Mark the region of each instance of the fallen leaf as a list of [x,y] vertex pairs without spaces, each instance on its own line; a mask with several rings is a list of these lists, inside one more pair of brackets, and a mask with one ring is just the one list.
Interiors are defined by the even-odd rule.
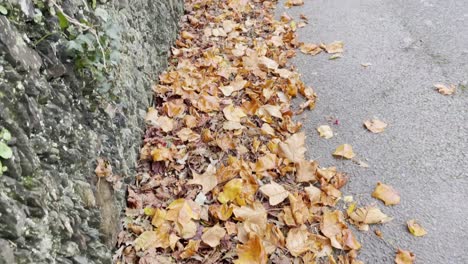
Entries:
[[322,48],[328,53],[341,53],[344,51],[343,46],[344,48],[344,43],[341,41],[335,41],[331,43],[326,45],[322,44],[321,45]]
[[440,94],[447,95],[451,95],[455,93],[456,91],[456,86],[452,84],[453,85],[447,85],[439,83],[435,84],[434,85],[434,86]]
[[362,66],[366,68],[372,65],[371,63],[361,63],[361,67]]
[[285,200],[288,197],[289,193],[287,190],[285,190],[283,186],[273,181],[270,182],[272,183],[261,186],[259,190],[265,195],[269,197],[269,201],[270,205],[274,206],[279,204]]
[[306,252],[310,249],[309,240],[308,241],[309,233],[305,225],[301,225],[300,227],[290,229],[287,236],[286,241],[286,247],[292,255],[296,257],[301,255]]
[[318,167],[318,163],[314,161],[309,161],[303,160],[298,163],[297,162],[296,182],[316,182],[317,180],[316,174],[317,172]]
[[201,238],[203,242],[214,248],[218,246],[220,244],[220,240],[224,237],[226,233],[225,229],[221,227],[218,224],[210,228],[205,229],[205,230]]
[[238,259],[234,260],[234,264],[266,264],[268,260],[268,257],[266,253],[265,249],[259,236],[251,231],[247,243],[243,244],[237,244],[237,251]]
[[173,130],[174,128],[174,123],[173,119],[170,118],[166,116],[162,116],[157,119],[157,125],[165,132],[169,132]]
[[391,220],[392,220],[392,218],[386,215],[378,208],[374,206],[366,206],[368,207],[358,208],[348,216],[355,221],[360,223],[369,224],[379,224],[387,222]]
[[333,137],[333,132],[330,126],[326,125],[322,125],[317,128],[317,130],[319,133],[320,137],[322,137],[326,139],[329,139]]
[[364,123],[365,127],[370,131],[373,133],[379,133],[383,132],[388,125],[382,121],[377,119],[373,119],[371,120],[366,120]]
[[225,116],[228,121],[240,122],[243,117],[246,117],[246,115],[240,107],[235,107],[235,106],[231,104],[223,109],[224,116]]
[[186,259],[191,257],[195,255],[197,252],[200,244],[200,240],[189,240],[188,244],[185,247],[183,251],[180,255],[180,256],[182,259]]
[[186,184],[192,184],[201,185],[202,187],[202,191],[205,195],[206,194],[212,190],[218,183],[216,175],[216,169],[211,163],[207,168],[205,172],[202,174],[198,174],[195,172],[193,172],[193,179],[189,180]]
[[400,203],[400,196],[398,192],[392,187],[388,185],[378,182],[376,187],[373,193],[372,192],[372,197],[382,200],[387,206],[390,205],[395,205]]
[[287,8],[294,6],[300,6],[304,4],[304,0],[287,0],[285,3],[285,7],[289,7]]
[[395,260],[395,264],[413,264],[415,260],[415,256],[412,252],[400,249],[398,249]]
[[338,146],[334,153],[333,154],[334,156],[338,156],[343,157],[347,159],[353,159],[351,158],[355,157],[355,153],[354,153],[351,145],[347,144],[343,144],[343,145]]
[[407,220],[408,231],[409,229],[410,233],[417,237],[423,236],[427,234],[427,232],[420,224],[416,222],[417,221],[413,219],[408,221]]
[[302,132],[294,134],[285,141],[279,143],[279,147],[281,156],[286,158],[295,163],[299,163],[300,161],[304,160],[306,150],[305,145],[305,133],[303,132]]
[[319,45],[310,43],[304,43],[300,45],[299,48],[302,53],[312,55],[316,55],[323,51],[322,50]]
[[342,54],[340,53],[336,53],[332,55],[329,57],[329,60],[335,60],[341,58],[342,58]]
[[218,196],[218,201],[219,201],[224,204],[230,201],[233,201],[241,194],[243,186],[243,183],[242,179],[233,179],[224,185],[223,190]]

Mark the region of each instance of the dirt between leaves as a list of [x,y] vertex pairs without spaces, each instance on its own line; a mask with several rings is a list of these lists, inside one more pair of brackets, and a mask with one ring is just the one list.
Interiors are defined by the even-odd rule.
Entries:
[[[305,133],[301,131],[301,123],[294,121],[294,116],[314,107],[316,96],[313,90],[301,81],[300,76],[288,62],[298,50],[313,55],[320,52],[339,53],[343,51],[343,42],[335,42],[329,45],[316,45],[299,43],[295,32],[298,26],[306,26],[306,17],[299,24],[284,14],[279,22],[273,18],[276,1],[250,0],[187,0],[179,37],[172,49],[171,65],[160,77],[159,84],[153,87],[156,105],[148,110],[146,118],[147,128],[140,154],[139,168],[135,183],[128,187],[128,205],[123,222],[124,231],[119,234],[118,249],[114,257],[114,263],[328,263],[355,264],[364,263],[356,259],[361,245],[349,227],[350,223],[362,230],[367,230],[370,224],[377,224],[392,220],[374,205],[360,207],[348,197],[343,200],[340,189],[347,183],[347,176],[333,168],[321,168],[317,162],[306,159]],[[399,195],[390,186],[380,183],[373,196],[390,204],[399,203]],[[411,252],[399,250],[396,263],[413,263],[414,257]],[[351,159],[354,155],[351,146],[345,144],[333,154]],[[295,109],[291,104],[291,99],[301,96],[305,102]],[[288,0],[287,5],[291,7],[304,4],[302,0]]]

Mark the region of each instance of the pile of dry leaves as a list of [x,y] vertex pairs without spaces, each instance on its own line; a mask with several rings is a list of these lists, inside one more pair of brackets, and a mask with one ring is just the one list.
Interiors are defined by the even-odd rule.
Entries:
[[[188,0],[180,34],[172,51],[171,65],[154,88],[156,105],[147,112],[146,121],[148,125],[140,155],[140,166],[135,185],[128,187],[128,206],[123,231],[119,236],[119,248],[114,260],[119,263],[327,263],[358,264],[357,253],[361,246],[347,224],[353,223],[360,229],[368,229],[369,224],[383,223],[391,219],[375,206],[358,207],[351,201],[345,204],[347,210],[342,211],[335,207],[341,200],[341,190],[348,178],[334,168],[320,168],[317,162],[306,160],[305,135],[301,130],[301,124],[292,120],[295,114],[314,107],[315,95],[311,88],[305,86],[297,72],[287,63],[296,53],[298,48],[307,49],[295,37],[296,24],[286,15],[278,22],[273,16],[276,1],[254,0]],[[399,198],[385,184],[379,184],[375,196],[390,204],[399,202]],[[296,110],[291,105],[292,98],[299,95],[306,99]]]

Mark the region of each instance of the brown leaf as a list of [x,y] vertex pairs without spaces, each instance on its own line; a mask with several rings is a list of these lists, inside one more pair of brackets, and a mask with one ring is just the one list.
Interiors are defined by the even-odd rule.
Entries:
[[391,220],[392,218],[382,213],[380,209],[374,206],[366,206],[368,207],[358,208],[348,216],[355,221],[360,223],[369,224],[379,224],[387,222]]
[[365,127],[370,131],[373,133],[379,133],[383,132],[388,125],[382,121],[377,119],[373,119],[371,120],[366,120],[364,123]]
[[201,185],[202,187],[202,191],[205,195],[206,194],[212,190],[218,183],[216,175],[216,169],[213,165],[209,164],[204,174],[198,174],[195,172],[193,172],[193,179],[189,180],[186,184],[192,184]]
[[351,158],[355,157],[355,153],[354,153],[351,145],[347,144],[343,144],[343,145],[338,146],[334,153],[333,154],[334,156],[338,156],[343,157],[347,159],[353,159]]
[[452,84],[453,85],[448,85],[448,86],[444,84],[438,83],[439,84],[434,84],[434,86],[440,94],[447,95],[451,95],[455,93],[456,91],[456,86]]
[[270,182],[272,183],[261,186],[259,190],[265,195],[269,197],[269,201],[270,205],[274,206],[279,204],[285,200],[288,197],[289,193],[288,191],[284,189],[284,187],[273,181]]
[[410,232],[412,234],[417,237],[423,236],[427,234],[427,232],[420,224],[415,221],[417,220],[412,219],[407,222],[408,229]]
[[412,252],[400,249],[398,249],[395,260],[395,264],[413,264],[415,260],[415,256]]
[[286,158],[295,163],[299,163],[300,161],[304,160],[306,150],[305,145],[305,133],[303,132],[302,132],[294,134],[285,141],[279,143],[279,147],[280,153],[282,157]]
[[316,174],[318,167],[318,163],[314,161],[309,161],[303,160],[297,163],[296,183],[297,182],[316,182],[317,180]]
[[290,229],[287,236],[286,241],[286,247],[292,255],[296,257],[301,255],[309,250],[310,247],[308,237],[309,237],[309,233],[305,225],[301,225],[300,227]]
[[372,192],[372,197],[382,200],[385,204],[386,205],[395,205],[400,203],[400,197],[397,191],[392,187],[388,185],[378,182],[376,187],[373,193]]
[[302,53],[306,54],[315,55],[316,55],[323,51],[322,50],[319,45],[314,44],[310,43],[302,43],[299,48]]
[[227,106],[223,109],[223,112],[225,117],[228,121],[241,122],[242,117],[246,117],[246,115],[240,107],[236,107],[232,104]]
[[327,45],[321,44],[322,48],[324,48],[327,53],[341,53],[345,50],[343,49],[344,43],[341,41],[336,41]]
[[205,230],[201,238],[203,242],[214,248],[218,246],[220,244],[220,240],[224,237],[226,233],[225,229],[221,227],[218,224],[210,228],[205,229]]

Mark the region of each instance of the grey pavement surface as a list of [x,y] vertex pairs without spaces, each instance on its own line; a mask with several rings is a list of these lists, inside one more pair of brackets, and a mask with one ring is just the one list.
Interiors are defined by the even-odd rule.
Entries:
[[[304,114],[301,118],[305,124],[309,157],[318,160],[322,166],[336,166],[350,175],[350,181],[345,190],[345,195],[351,195],[362,205],[377,203],[384,212],[395,218],[389,223],[372,227],[370,232],[358,232],[358,236],[363,245],[359,258],[367,263],[393,263],[397,247],[413,251],[416,255],[416,263],[468,263],[468,89],[459,89],[454,96],[444,96],[434,91],[433,84],[437,82],[460,84],[466,84],[468,77],[468,2],[464,0],[417,0],[411,1],[393,0],[307,0],[304,6],[284,9],[282,0],[278,6],[277,15],[286,12],[298,20],[301,13],[309,18],[309,25],[298,30],[299,39],[304,42],[316,43],[342,40],[345,44],[345,51],[341,59],[329,60],[329,55],[323,53],[316,56],[303,55],[299,52],[293,63],[302,75],[306,84],[314,87],[319,99],[315,110]],[[378,180],[391,185],[401,192],[401,204],[389,208],[370,196]],[[362,168],[351,161],[334,159],[331,154],[337,146],[344,143],[351,143],[358,158],[368,163],[370,168]],[[382,134],[372,134],[363,127],[363,120],[377,117],[390,125]],[[425,237],[415,238],[407,230],[405,222],[410,219],[416,219],[429,231]],[[317,137],[316,127],[329,123],[336,136],[328,140]],[[371,231],[377,227],[383,232],[384,240],[379,238]],[[334,125],[327,121],[328,115],[337,118],[340,125]],[[366,69],[360,63],[372,63]]]

